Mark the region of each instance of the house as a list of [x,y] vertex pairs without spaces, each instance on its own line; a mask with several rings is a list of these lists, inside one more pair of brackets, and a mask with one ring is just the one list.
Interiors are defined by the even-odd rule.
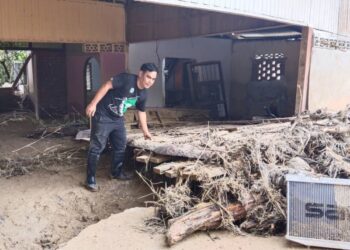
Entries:
[[27,66],[27,83],[26,87],[35,110],[37,117],[53,116],[73,112],[83,112],[90,89],[86,92],[87,87],[96,89],[96,80],[91,79],[92,72],[100,78],[98,82],[108,80],[112,74],[125,71],[125,11],[123,5],[102,2],[83,0],[22,0],[18,1],[0,0],[0,21],[1,25],[0,32],[0,49],[30,50],[33,55]]
[[[276,1],[272,0],[256,1],[241,1],[219,0],[213,1],[191,0],[137,0],[128,8],[128,16],[129,68],[136,69],[133,58],[137,57],[141,60],[157,62],[158,58],[177,56],[187,58],[194,58],[199,61],[210,60],[221,60],[225,82],[226,101],[230,118],[239,119],[249,116],[249,109],[259,115],[259,107],[254,106],[264,92],[273,95],[272,85],[260,90],[255,88],[254,78],[258,77],[259,70],[254,70],[254,59],[262,55],[283,55],[285,62],[284,80],[287,87],[287,103],[284,115],[291,115],[307,109],[313,110],[324,107],[331,109],[340,109],[350,102],[350,86],[346,68],[350,62],[349,51],[349,34],[348,21],[349,1],[317,1],[313,0],[303,1]],[[140,50],[147,46],[154,53],[140,57]],[[161,96],[162,89],[159,83],[157,96]],[[159,100],[155,105],[164,105],[164,100]],[[253,99],[253,104],[249,104],[249,99]]]
[[[84,107],[100,84],[113,75],[126,70],[135,73],[143,62],[154,62],[162,69],[155,85],[150,91],[149,107],[185,107],[208,108],[204,100],[214,100],[214,111],[222,114],[215,118],[244,119],[268,114],[274,116],[290,116],[308,109],[313,110],[324,107],[331,109],[341,109],[350,102],[350,86],[347,71],[350,61],[349,17],[350,3],[345,0],[327,0],[287,1],[265,0],[261,1],[247,0],[243,1],[225,0],[144,0],[122,1],[64,0],[24,0],[18,1],[0,0],[1,16],[0,41],[8,42],[2,48],[12,49],[20,47],[33,51],[34,55],[27,69],[29,92],[38,117],[49,113],[83,112]],[[199,78],[204,79],[211,71],[223,84],[211,85],[200,84]],[[197,83],[186,83],[192,73]]]

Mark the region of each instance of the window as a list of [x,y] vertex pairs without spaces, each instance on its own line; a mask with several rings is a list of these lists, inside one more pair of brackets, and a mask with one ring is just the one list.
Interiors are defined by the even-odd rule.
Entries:
[[253,81],[263,81],[282,80],[282,77],[286,76],[285,75],[285,64],[286,58],[284,54],[282,53],[277,53],[273,54],[266,54],[256,55],[254,59],[253,60],[253,68],[252,77]]
[[88,62],[86,66],[86,89],[87,91],[91,91],[92,89],[92,66],[91,62]]

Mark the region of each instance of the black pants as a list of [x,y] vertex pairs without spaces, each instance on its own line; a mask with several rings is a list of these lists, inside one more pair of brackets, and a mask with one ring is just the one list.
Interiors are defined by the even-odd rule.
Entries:
[[122,117],[112,122],[106,119],[98,114],[94,114],[96,115],[92,119],[92,127],[90,139],[90,145],[88,153],[87,172],[87,182],[90,184],[95,183],[96,170],[98,163],[100,155],[104,149],[109,138],[111,144],[113,149],[112,155],[111,172],[111,176],[117,176],[121,173],[123,164],[126,145],[126,132],[124,124],[124,118]]

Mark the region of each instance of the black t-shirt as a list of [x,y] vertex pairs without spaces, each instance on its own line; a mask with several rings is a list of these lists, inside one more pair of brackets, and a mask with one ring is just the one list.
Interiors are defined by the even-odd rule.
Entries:
[[114,120],[122,117],[129,107],[135,106],[137,110],[141,111],[145,111],[145,106],[147,98],[147,89],[139,89],[137,86],[137,76],[132,74],[124,73],[115,76],[111,78],[113,89],[109,90],[106,94],[100,101],[97,106],[97,110],[96,113],[111,119]]

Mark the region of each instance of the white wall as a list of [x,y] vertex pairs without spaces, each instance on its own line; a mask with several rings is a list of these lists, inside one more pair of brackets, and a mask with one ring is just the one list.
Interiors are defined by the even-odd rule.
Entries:
[[29,62],[27,66],[26,73],[27,71],[27,81],[26,90],[25,90],[28,95],[34,106],[36,117],[38,119],[39,119],[39,115],[38,98],[37,80],[36,77],[36,65],[35,56],[33,56],[31,60]]
[[[161,70],[161,66],[163,59],[168,57],[175,58],[179,58],[194,59],[198,62],[211,61],[215,60],[221,62],[222,70],[225,83],[225,89],[226,93],[230,93],[231,69],[231,41],[229,40],[208,38],[186,38],[184,39],[178,39],[163,41],[130,44],[129,51],[128,70],[132,73],[137,73],[141,65],[146,62],[154,62]],[[162,77],[160,73],[154,86],[150,89],[147,104],[150,107],[164,107],[165,103],[164,96],[164,89]]]
[[312,58],[310,72],[309,95],[309,109],[313,111],[320,108],[326,108],[330,110],[340,110],[345,108],[347,104],[350,104],[350,53],[332,49],[316,48],[314,47],[312,51]]

